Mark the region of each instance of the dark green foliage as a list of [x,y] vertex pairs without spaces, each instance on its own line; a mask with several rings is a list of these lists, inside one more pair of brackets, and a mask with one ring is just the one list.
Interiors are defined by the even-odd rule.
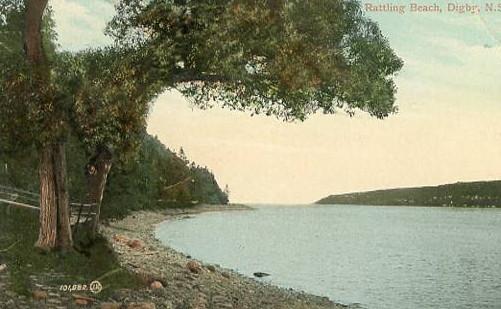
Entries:
[[456,183],[437,186],[380,190],[367,192],[333,195],[316,202],[319,204],[347,204],[370,205],[422,206],[464,207],[501,207],[501,181],[488,181],[486,182]]
[[113,151],[115,156],[122,157],[133,154],[139,145],[146,123],[146,119],[150,105],[163,88],[154,75],[144,74],[139,64],[138,55],[117,47],[92,50],[88,50],[75,54],[64,53],[59,55],[59,61],[56,66],[56,76],[61,78],[56,82],[62,89],[68,93],[71,107],[68,113],[71,119],[70,123],[73,131],[83,143],[89,153],[94,153],[95,149],[104,146]]
[[[25,0],[7,0],[0,4],[0,111],[0,142],[3,148],[22,151],[34,144],[40,146],[47,142],[65,141],[71,133],[80,140],[88,156],[94,154],[97,148],[104,147],[112,151],[120,159],[134,154],[138,147],[145,127],[149,107],[154,98],[165,88],[156,74],[145,74],[140,65],[146,56],[117,46],[98,49],[90,49],[76,53],[56,51],[57,36],[50,6],[46,11],[42,27],[43,39],[43,49],[47,55],[48,73],[40,86],[34,79],[32,69],[27,65],[23,45]],[[41,89],[34,90],[35,83]]]
[[[200,168],[180,158],[173,152],[168,149],[155,138],[148,135],[143,135],[137,154],[124,161],[117,161],[109,176],[109,180],[104,197],[102,211],[103,218],[112,218],[124,216],[133,210],[145,210],[166,207],[191,206],[195,203],[225,204],[229,201],[218,185],[213,174],[205,168]],[[11,154],[0,149],[0,184],[12,186],[22,189],[38,192],[37,157],[34,149],[30,152]],[[68,172],[70,194],[72,201],[85,201],[86,185],[84,174],[84,168],[87,161],[83,145],[75,138],[70,138],[67,144]]]
[[228,204],[228,197],[220,188],[215,179],[214,175],[205,168],[200,167],[193,164],[190,169],[193,179],[190,186],[191,198],[195,201],[212,204],[217,204],[219,203],[224,204]]
[[[27,64],[23,44],[25,1],[21,0],[6,0],[0,2],[0,111],[0,143],[4,149],[8,147],[15,150],[24,150],[34,144],[39,146],[54,138],[60,139],[66,127],[64,112],[65,108],[59,97],[63,95],[46,79],[48,74],[44,74],[42,79],[39,75],[40,68],[36,69]],[[52,15],[52,11],[49,7],[45,12],[42,22],[42,33],[43,49],[49,63],[55,61],[56,55],[56,43],[57,35],[54,30],[55,24]]]
[[104,197],[102,212],[104,218],[109,218],[124,215],[133,210],[140,210],[167,207],[188,207],[198,203],[217,204],[225,204],[229,201],[215,180],[214,175],[205,168],[189,167],[188,162],[178,157],[175,153],[168,149],[155,138],[147,135],[141,145],[136,157],[115,166],[111,171]]

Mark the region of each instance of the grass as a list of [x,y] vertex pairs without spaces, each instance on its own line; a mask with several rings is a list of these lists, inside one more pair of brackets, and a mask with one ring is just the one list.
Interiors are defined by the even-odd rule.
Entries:
[[[121,268],[105,239],[101,237],[90,247],[86,248],[85,255],[77,252],[63,253],[41,253],[34,248],[38,233],[38,213],[28,210],[12,208],[8,216],[5,205],[0,204],[0,263],[7,264],[10,275],[11,290],[22,295],[31,295],[30,276],[35,275],[44,278],[42,284],[59,288],[60,285],[87,284],[99,278],[103,288],[102,293],[92,296],[98,298],[107,298],[115,289],[134,289],[142,286],[141,281],[134,275]],[[50,277],[51,273],[63,274],[63,277]]]

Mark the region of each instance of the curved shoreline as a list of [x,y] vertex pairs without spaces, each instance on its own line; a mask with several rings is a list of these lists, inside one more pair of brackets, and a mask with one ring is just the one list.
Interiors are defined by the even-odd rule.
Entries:
[[[317,296],[303,292],[279,287],[253,279],[228,269],[194,260],[162,243],[155,236],[155,231],[158,224],[192,215],[210,211],[233,211],[250,210],[254,208],[242,205],[227,206],[223,205],[204,205],[186,209],[169,209],[156,212],[138,212],[119,221],[115,221],[106,226],[102,226],[102,233],[109,241],[121,265],[128,270],[135,273],[147,283],[157,281],[162,284],[164,288],[153,290],[154,294],[150,300],[156,304],[158,308],[254,308],[258,309],[271,308],[351,308],[348,306],[334,303],[326,297]],[[191,270],[186,266],[190,264],[198,266]],[[135,242],[138,246],[131,246],[131,241]]]

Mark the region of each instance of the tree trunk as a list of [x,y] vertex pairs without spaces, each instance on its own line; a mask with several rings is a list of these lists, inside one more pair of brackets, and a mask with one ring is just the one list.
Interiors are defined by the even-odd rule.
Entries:
[[24,41],[24,45],[27,61],[36,68],[46,64],[46,58],[43,49],[43,45],[41,31],[42,19],[48,0],[31,0],[26,2],[25,18]]
[[[52,114],[45,114],[42,127],[47,128],[46,138],[40,142],[39,152],[40,204],[40,230],[36,246],[43,250],[68,249],[72,249],[72,239],[69,218],[69,201],[66,180],[66,162],[64,144],[56,143],[61,135],[59,131],[50,132],[53,125],[61,122],[57,115],[55,120]],[[25,57],[32,70],[32,91],[38,94],[40,107],[41,111],[52,111],[52,102],[48,91],[51,77],[50,68],[44,51],[41,28],[43,15],[47,5],[48,0],[26,0],[24,39]]]
[[58,215],[57,247],[62,250],[71,250],[73,245],[70,223],[70,218],[69,195],[67,189],[67,171],[66,162],[65,145],[62,143],[54,145],[53,167],[54,166],[56,190],[57,212]]
[[73,243],[70,225],[69,200],[67,189],[66,160],[64,144],[60,143],[47,146],[40,150],[40,156],[39,170],[40,184],[40,226],[39,237],[36,246],[45,251],[57,249],[68,250],[72,249]]
[[49,146],[46,146],[41,149],[39,154],[40,158],[39,167],[40,189],[40,215],[39,220],[40,222],[39,237],[35,246],[45,251],[49,251],[56,248],[57,240],[57,218],[58,212],[56,198],[56,193],[55,178],[53,162],[53,147]]
[[101,205],[107,181],[107,178],[112,166],[112,153],[105,147],[98,147],[95,154],[89,161],[86,168],[86,174],[88,189],[88,201],[92,204],[96,204],[95,209],[96,214],[92,222],[91,233],[91,239],[95,239],[98,232],[98,227],[101,210]]

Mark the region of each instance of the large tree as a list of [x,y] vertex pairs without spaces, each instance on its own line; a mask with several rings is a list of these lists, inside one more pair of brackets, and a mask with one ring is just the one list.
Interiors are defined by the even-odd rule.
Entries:
[[[72,239],[69,223],[68,195],[66,191],[66,174],[65,141],[70,134],[80,139],[89,157],[89,162],[85,168],[88,186],[87,201],[98,205],[97,214],[93,223],[93,233],[97,230],[101,202],[107,177],[111,168],[113,153],[119,153],[119,158],[131,153],[136,149],[144,132],[148,107],[159,86],[151,74],[138,76],[136,68],[131,67],[130,57],[135,56],[117,47],[90,50],[74,53],[56,51],[56,35],[50,9],[46,7],[47,2],[10,0],[2,4],[2,18],[0,26],[0,45],[2,52],[0,59],[2,75],[0,79],[0,106],[2,110],[0,128],[2,146],[14,153],[25,150],[35,144],[40,158],[40,238],[36,245],[45,250],[58,248],[71,249]],[[33,56],[28,56],[27,40],[39,49],[36,53],[36,61],[32,60]],[[39,33],[42,42],[34,43],[38,38]],[[42,18],[41,25],[37,24],[38,18]]]
[[[98,150],[93,158],[99,158],[104,145],[115,145],[115,149],[123,148],[119,132],[125,128],[137,127],[144,119],[143,114],[154,97],[166,89],[179,89],[196,104],[204,108],[218,102],[225,107],[273,115],[286,120],[304,120],[308,114],[321,110],[325,113],[333,113],[342,108],[352,115],[357,108],[379,118],[383,118],[396,111],[394,94],[396,90],[392,78],[402,65],[402,61],[395,55],[376,24],[364,17],[357,1],[322,0],[308,1],[199,1],[125,0],[118,3],[116,16],[109,24],[107,31],[115,40],[114,49],[96,51],[100,56],[91,58],[94,62],[94,77],[89,78],[92,93],[98,93],[99,98],[88,102],[89,96],[82,96],[81,105],[92,109],[91,115],[99,114],[83,132],[83,136],[92,136]],[[106,181],[107,165],[89,164],[96,172],[96,200],[100,200]],[[117,107],[128,104],[128,121],[116,116]],[[118,130],[110,132],[107,121],[120,125]],[[101,131],[109,134],[88,134]],[[80,113],[84,118],[90,113]]]
[[39,158],[40,198],[40,232],[36,246],[45,251],[55,248],[72,249],[72,240],[69,217],[69,198],[67,190],[66,163],[64,144],[67,122],[64,103],[60,98],[52,82],[51,62],[55,52],[53,25],[47,6],[47,0],[39,0],[23,1],[7,0],[2,4],[3,22],[1,26],[2,34],[2,94],[0,101],[2,108],[2,140],[14,148],[20,149],[34,144],[38,148]]
[[[33,143],[38,147],[40,158],[41,227],[38,246],[42,248],[69,247],[71,242],[68,219],[68,198],[65,188],[64,140],[69,132],[79,137],[92,155],[87,168],[90,201],[101,201],[113,153],[134,149],[136,134],[144,129],[149,105],[158,94],[168,89],[177,88],[200,107],[208,107],[218,103],[225,107],[276,116],[285,120],[305,119],[307,115],[319,111],[332,114],[341,108],[352,114],[357,108],[381,119],[396,111],[394,75],[402,66],[402,61],[395,55],[376,24],[364,17],[357,0],[323,0],[301,1],[274,0],[262,1],[238,0],[196,1],[184,0],[122,0],[117,5],[117,14],[108,27],[108,33],[115,38],[113,47],[97,50],[89,50],[76,54],[55,52],[52,31],[43,31],[43,14],[48,0],[9,0],[25,17],[19,25],[23,28],[24,58],[7,59],[2,75],[0,104],[5,111],[0,129],[9,132],[9,139],[20,148]],[[10,55],[23,54],[18,44],[15,48],[6,47]],[[16,39],[2,38],[2,47]],[[2,27],[15,27],[18,23],[4,23]]]
[[[100,208],[107,177],[111,167],[113,157],[123,158],[135,151],[144,135],[149,104],[162,87],[153,74],[145,74],[139,71],[137,53],[131,53],[117,46],[99,49],[91,49],[76,53],[64,52],[56,52],[54,25],[48,8],[41,27],[43,71],[30,70],[30,63],[23,54],[23,41],[25,37],[22,31],[33,17],[28,16],[29,3],[21,0],[11,0],[3,5],[0,43],[4,53],[0,59],[2,70],[0,105],[3,111],[0,129],[0,139],[14,151],[23,151],[32,144],[36,144],[42,159],[44,145],[53,143],[63,156],[66,137],[70,134],[80,139],[89,157],[85,170],[88,186],[87,202],[97,204],[97,214],[92,226],[93,234],[97,231]],[[46,234],[57,236],[63,229],[53,224],[58,220],[51,220],[47,213],[58,215],[55,209],[44,205],[48,195],[41,187],[41,239],[47,239]],[[70,241],[67,245],[60,245],[57,240],[41,246],[40,241],[36,244],[43,249],[72,246]],[[65,172],[65,157],[58,157],[48,161],[64,165],[56,167],[58,172]],[[67,210],[67,195],[59,194],[50,200],[57,204],[62,197]],[[45,97],[54,109],[40,111],[44,105],[39,98]],[[45,172],[40,179],[40,185],[47,183],[47,177],[52,177]],[[44,84],[43,89],[33,82],[38,80]],[[45,74],[43,79],[37,77],[38,71]],[[71,233],[65,233],[71,241]],[[53,122],[52,126],[43,124]]]

